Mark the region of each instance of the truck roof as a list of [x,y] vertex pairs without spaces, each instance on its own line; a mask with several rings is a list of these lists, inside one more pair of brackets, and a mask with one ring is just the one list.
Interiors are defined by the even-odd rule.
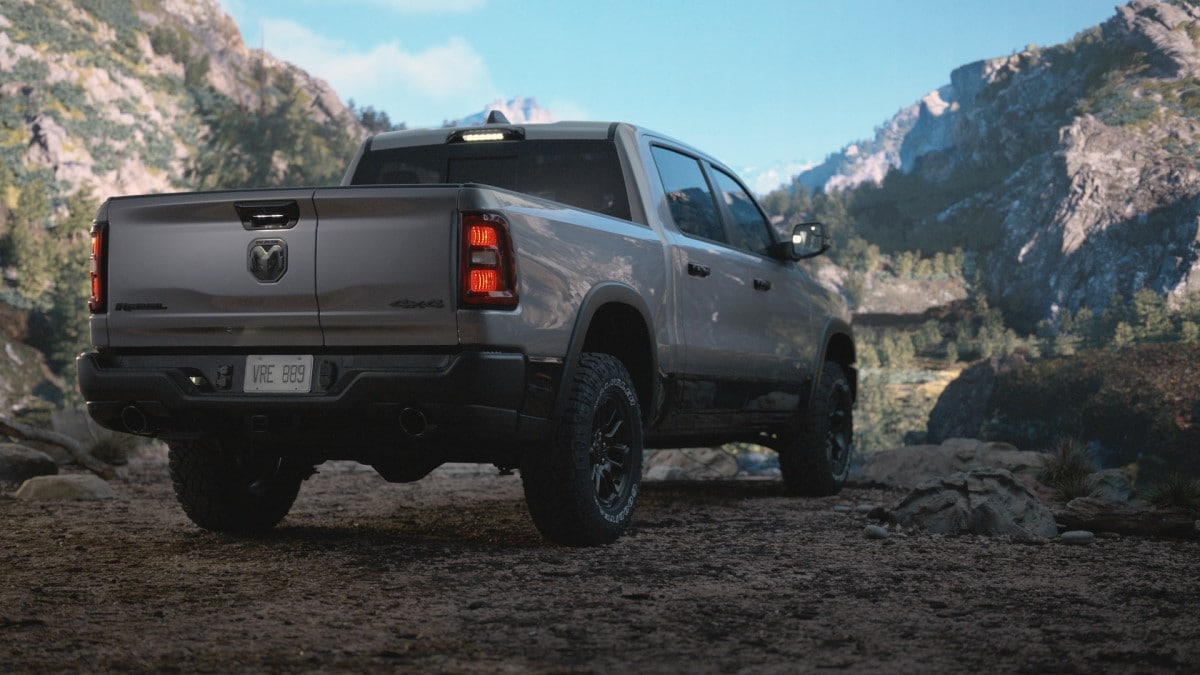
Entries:
[[379,133],[369,138],[360,148],[360,152],[442,144],[461,139],[466,133],[492,131],[499,132],[516,131],[522,140],[612,140],[622,130],[635,136],[648,136],[667,142],[688,152],[727,169],[719,160],[696,148],[664,134],[623,122],[593,121],[561,121],[552,123],[531,123],[525,124],[499,123],[454,127],[411,129]]
[[371,150],[441,144],[472,130],[489,131],[520,130],[526,140],[560,139],[603,140],[612,136],[619,123],[580,121],[531,124],[494,124],[459,127],[403,130],[380,133],[370,139]]

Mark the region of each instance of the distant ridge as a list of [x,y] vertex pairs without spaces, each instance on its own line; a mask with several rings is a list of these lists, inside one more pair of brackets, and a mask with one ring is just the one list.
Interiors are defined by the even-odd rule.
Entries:
[[517,96],[506,101],[498,99],[489,104],[482,111],[454,121],[452,126],[467,126],[483,124],[488,114],[494,110],[501,111],[513,124],[534,123],[551,123],[558,120],[554,114],[539,105],[536,99]]

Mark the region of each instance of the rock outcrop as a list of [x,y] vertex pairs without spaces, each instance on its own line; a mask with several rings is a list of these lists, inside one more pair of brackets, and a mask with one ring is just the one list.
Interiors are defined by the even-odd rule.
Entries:
[[967,368],[943,390],[929,416],[926,442],[936,444],[954,438],[979,438],[984,425],[994,412],[992,397],[998,376],[1018,370],[1026,365],[1025,359],[1019,355],[981,361]]
[[964,472],[982,469],[1004,470],[1016,476],[1028,487],[1037,488],[1037,475],[1045,455],[1035,451],[1024,451],[1006,443],[988,442],[965,438],[953,438],[939,445],[915,445],[861,455],[861,462],[853,467],[847,482],[853,485],[890,488],[913,489],[929,480]]
[[97,197],[193,188],[186,171],[207,131],[205,93],[208,89],[243,106],[254,106],[280,77],[290,78],[304,98],[304,113],[317,123],[340,127],[354,140],[364,133],[356,118],[327,83],[290,64],[246,46],[236,25],[215,0],[169,0],[153,3],[8,3],[0,17],[0,99],[9,103],[0,107],[0,121],[8,131],[0,142],[0,151],[21,152],[21,167],[8,166],[14,173],[42,171],[49,181],[71,192],[86,184]]
[[880,184],[890,169],[910,174],[953,203],[930,219],[905,226],[916,232],[942,231],[956,244],[984,252],[981,280],[990,298],[1026,325],[1085,307],[1096,311],[1145,287],[1176,300],[1200,288],[1200,170],[1195,159],[1200,150],[1200,8],[1193,4],[1134,0],[1098,28],[1082,32],[1068,43],[961,66],[951,74],[951,84],[932,92],[883,125],[874,140],[853,144],[797,179],[803,185],[828,191],[853,188],[863,183]]

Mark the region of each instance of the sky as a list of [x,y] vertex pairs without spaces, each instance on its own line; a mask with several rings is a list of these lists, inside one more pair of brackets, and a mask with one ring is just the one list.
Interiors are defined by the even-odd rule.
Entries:
[[951,70],[966,63],[1015,53],[1029,44],[1056,45],[1114,15],[1116,0],[608,0],[218,0],[238,24],[249,47],[259,47],[328,81],[343,99],[386,112],[392,121],[414,127],[435,126],[476,113],[496,99],[534,98],[557,118],[631,122],[679,139],[712,154],[743,175],[760,191],[855,141],[872,137],[876,127],[932,90],[949,83]]

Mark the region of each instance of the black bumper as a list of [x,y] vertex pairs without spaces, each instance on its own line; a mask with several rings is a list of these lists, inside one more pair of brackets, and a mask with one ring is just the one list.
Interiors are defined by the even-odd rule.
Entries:
[[[79,384],[91,416],[101,425],[114,430],[172,439],[214,434],[245,439],[260,445],[286,445],[319,453],[328,458],[356,458],[366,451],[393,447],[400,442],[462,449],[452,459],[492,461],[491,456],[546,432],[544,400],[553,400],[554,375],[529,366],[523,354],[467,351],[450,354],[315,354],[314,361],[315,380],[311,394],[248,394],[241,391],[247,354],[155,354],[85,353],[78,358]],[[489,440],[490,446],[473,450],[466,445]]]

